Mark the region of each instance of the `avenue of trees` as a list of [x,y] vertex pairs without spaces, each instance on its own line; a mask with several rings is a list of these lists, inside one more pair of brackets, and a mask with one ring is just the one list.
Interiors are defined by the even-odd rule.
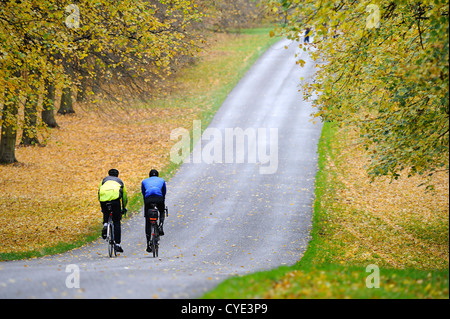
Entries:
[[[0,124],[1,128],[0,163],[16,163],[15,148],[18,143],[25,146],[39,145],[39,132],[48,127],[53,128],[58,127],[54,112],[61,114],[74,113],[73,103],[77,102],[102,107],[104,101],[120,104],[126,100],[155,96],[155,81],[168,75],[176,64],[188,60],[203,46],[202,30],[225,30],[250,23],[259,17],[258,1],[240,0],[232,2],[215,0],[126,0],[122,1],[104,0],[41,0],[37,1],[0,0]],[[21,140],[16,140],[20,134]],[[55,98],[61,99],[56,103]]]
[[[102,0],[44,0],[38,1],[0,0],[0,163],[15,163],[15,145],[39,145],[39,130],[58,126],[54,113],[71,114],[74,101],[101,108],[104,101],[116,103],[157,94],[154,83],[168,74],[177,64],[185,62],[204,46],[203,32],[236,30],[262,18],[269,10],[283,25],[275,32],[300,41],[306,28],[312,28],[311,56],[319,63],[315,79],[303,85],[305,98],[311,97],[317,109],[315,116],[342,126],[357,127],[359,140],[371,158],[368,170],[371,175],[398,177],[400,172],[407,169],[409,174],[431,174],[449,169],[449,0],[349,0],[257,0],[126,0],[122,1]],[[305,65],[304,57],[298,56],[298,65]],[[60,101],[56,103],[56,87]],[[18,131],[22,140],[17,141]]]

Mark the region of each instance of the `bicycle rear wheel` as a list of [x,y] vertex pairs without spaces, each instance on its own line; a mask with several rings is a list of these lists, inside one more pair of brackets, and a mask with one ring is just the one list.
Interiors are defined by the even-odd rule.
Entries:
[[158,232],[156,224],[152,224],[151,229],[151,242],[153,257],[158,257],[158,247],[157,234],[158,236],[157,230]]
[[115,256],[117,256],[116,249],[115,251],[114,234],[114,230],[113,225],[114,224],[110,223],[108,225],[108,233],[107,237],[108,245],[108,249],[109,257],[112,257],[113,253],[114,253]]

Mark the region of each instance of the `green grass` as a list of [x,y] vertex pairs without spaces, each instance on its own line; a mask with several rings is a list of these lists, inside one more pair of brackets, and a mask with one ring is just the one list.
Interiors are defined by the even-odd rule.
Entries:
[[448,271],[429,271],[409,269],[410,270],[380,269],[380,288],[368,288],[366,282],[372,283],[371,277],[372,271],[363,267],[351,267],[332,264],[312,267],[297,264],[291,267],[281,267],[270,271],[260,272],[242,277],[233,277],[220,284],[213,290],[204,295],[202,299],[319,299],[403,299],[448,298]]
[[41,249],[37,250],[30,251],[24,252],[18,252],[0,253],[0,261],[19,260],[24,259],[35,258],[62,253],[82,246],[97,239],[98,238],[103,225],[99,224],[86,231],[86,234],[80,236],[78,240],[71,242],[61,242],[54,246],[45,247]]
[[373,271],[360,266],[333,263],[334,256],[344,254],[346,247],[345,242],[329,244],[333,228],[329,226],[329,220],[328,211],[332,208],[333,193],[339,182],[332,170],[327,169],[329,160],[338,161],[336,147],[339,142],[333,137],[336,131],[332,124],[325,123],[319,145],[319,169],[316,179],[315,201],[313,219],[312,238],[302,259],[291,267],[284,266],[271,270],[248,275],[231,277],[203,296],[204,299],[247,299],[260,298],[295,299],[299,298],[310,299],[327,299],[331,298],[342,299],[346,298],[365,299],[371,298],[396,299],[449,298],[449,269],[436,270],[394,269],[386,267],[379,267],[380,288],[368,288],[366,281],[372,284],[371,275]]

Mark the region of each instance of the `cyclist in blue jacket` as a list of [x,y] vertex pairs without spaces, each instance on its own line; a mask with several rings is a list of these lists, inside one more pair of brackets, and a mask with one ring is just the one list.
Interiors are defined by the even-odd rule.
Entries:
[[[152,169],[149,174],[149,178],[142,181],[141,188],[144,200],[144,212],[146,213],[150,207],[151,204],[155,204],[160,214],[160,235],[164,235],[163,226],[164,221],[165,217],[165,205],[166,185],[165,180],[159,177],[159,173],[156,169]],[[150,224],[147,218],[146,219],[145,229],[147,238],[147,243],[149,242],[151,234],[150,235],[151,229]],[[150,252],[150,247],[147,247],[147,251]]]

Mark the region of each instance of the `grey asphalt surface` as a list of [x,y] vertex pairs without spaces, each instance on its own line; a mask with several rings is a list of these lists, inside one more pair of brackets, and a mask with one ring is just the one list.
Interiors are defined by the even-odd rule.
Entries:
[[[159,258],[154,258],[145,251],[144,217],[138,213],[123,224],[122,245],[125,252],[116,258],[107,257],[107,244],[100,239],[83,247],[63,254],[36,259],[0,263],[0,298],[197,298],[228,277],[296,263],[304,252],[310,237],[315,174],[317,170],[317,145],[321,131],[321,124],[312,124],[310,115],[313,111],[310,104],[303,101],[298,89],[300,78],[310,79],[314,71],[314,63],[302,52],[306,65],[302,70],[295,62],[296,45],[287,40],[282,40],[270,48],[255,64],[231,93],[210,124],[210,132],[221,133],[210,140],[204,139],[201,144],[204,152],[213,140],[223,142],[226,129],[242,128],[254,133],[258,139],[266,132],[267,140],[256,140],[258,150],[270,145],[273,157],[268,164],[258,152],[254,162],[245,151],[252,148],[252,143],[245,143],[244,163],[236,163],[239,149],[235,147],[231,163],[207,163],[205,159],[198,163],[185,163],[167,184],[168,192],[166,203],[170,213],[165,225],[166,236],[162,237]],[[74,264],[79,270],[79,287],[68,288],[65,281],[73,274]],[[275,137],[270,128],[277,128],[278,139],[269,145],[269,136]],[[276,174],[262,174],[270,163]],[[223,162],[227,150],[223,149]],[[276,162],[274,150],[278,150]]]

